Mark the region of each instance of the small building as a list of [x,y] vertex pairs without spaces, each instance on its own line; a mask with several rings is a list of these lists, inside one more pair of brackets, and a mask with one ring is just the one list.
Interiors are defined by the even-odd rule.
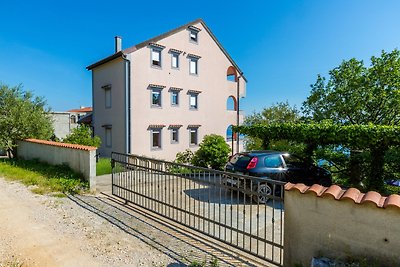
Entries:
[[[80,120],[84,118],[90,117],[92,111],[92,107],[82,107],[78,109],[72,109],[65,112],[49,112],[53,122],[54,133],[57,138],[62,139],[71,133],[73,129],[77,128],[79,124],[81,124]],[[86,120],[84,124],[89,124],[90,126],[91,121]]]
[[214,134],[226,136],[228,144],[233,146],[234,151],[238,150],[236,140],[231,141],[230,126],[243,121],[243,113],[238,111],[238,98],[245,97],[247,81],[240,69],[207,26],[203,20],[199,19],[123,50],[121,37],[115,37],[115,53],[87,67],[92,73],[93,114],[92,121],[94,132],[103,141],[99,151],[102,156],[110,156],[112,151],[136,154],[170,160],[174,159],[176,154],[189,148],[195,151],[205,135]]

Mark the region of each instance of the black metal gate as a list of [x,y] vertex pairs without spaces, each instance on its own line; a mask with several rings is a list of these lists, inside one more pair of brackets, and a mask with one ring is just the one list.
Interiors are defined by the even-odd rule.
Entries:
[[[112,152],[112,194],[151,211],[230,245],[269,262],[277,266],[283,266],[283,222],[284,218],[283,203],[283,189],[284,183],[272,180],[258,179],[253,177],[174,163],[133,155],[123,154]],[[268,195],[267,190],[274,193]]]

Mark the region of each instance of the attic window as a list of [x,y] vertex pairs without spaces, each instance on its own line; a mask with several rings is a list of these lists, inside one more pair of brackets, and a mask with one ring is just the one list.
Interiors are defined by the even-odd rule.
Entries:
[[190,41],[197,43],[198,41],[198,32],[193,30],[190,30]]

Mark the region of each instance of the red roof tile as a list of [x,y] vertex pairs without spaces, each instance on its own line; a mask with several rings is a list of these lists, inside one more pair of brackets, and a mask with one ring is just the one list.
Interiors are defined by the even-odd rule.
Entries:
[[86,108],[77,109],[73,109],[66,111],[69,112],[81,113],[88,112],[92,112],[92,107],[84,107]]
[[364,204],[371,203],[375,205],[380,208],[384,208],[395,207],[400,208],[400,195],[395,194],[385,197],[378,193],[374,191],[370,191],[366,193],[362,193],[356,188],[343,189],[337,185],[333,185],[329,187],[324,187],[320,185],[315,184],[311,186],[307,186],[303,184],[297,184],[287,183],[285,186],[285,190],[288,191],[298,190],[301,194],[306,194],[311,192],[315,194],[319,197],[332,196],[336,200],[351,200],[357,204]]
[[50,141],[35,139],[27,139],[23,141],[41,144],[53,146],[55,146],[67,148],[82,150],[90,151],[98,149],[96,147],[80,145],[76,144],[62,143],[58,142]]

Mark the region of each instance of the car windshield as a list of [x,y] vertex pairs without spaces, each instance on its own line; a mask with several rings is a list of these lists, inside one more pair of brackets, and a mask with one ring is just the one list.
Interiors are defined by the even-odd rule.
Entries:
[[230,159],[230,163],[240,167],[246,167],[250,161],[251,159],[251,157],[247,155],[241,154],[236,154]]

